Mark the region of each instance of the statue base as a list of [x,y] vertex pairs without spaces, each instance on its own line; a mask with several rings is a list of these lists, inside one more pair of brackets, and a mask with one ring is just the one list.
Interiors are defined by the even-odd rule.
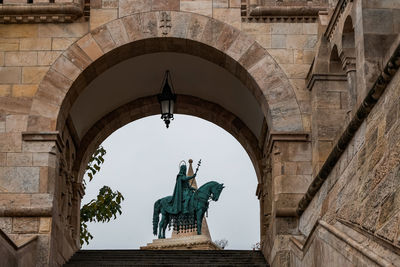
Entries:
[[220,250],[220,248],[210,240],[210,239],[203,235],[194,235],[190,236],[186,236],[162,239],[154,239],[152,243],[149,243],[145,246],[139,248],[142,250]]

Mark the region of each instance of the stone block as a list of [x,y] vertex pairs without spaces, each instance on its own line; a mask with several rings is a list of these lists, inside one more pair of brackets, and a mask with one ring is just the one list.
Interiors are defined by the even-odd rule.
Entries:
[[220,51],[227,51],[232,45],[234,41],[235,41],[239,34],[239,30],[231,26],[225,25],[217,41],[216,46]]
[[224,8],[228,8],[229,6],[229,0],[214,0],[212,4],[213,4],[213,9]]
[[53,38],[52,43],[52,50],[65,50],[77,40],[77,38]]
[[9,192],[22,193],[33,193],[38,192],[39,188],[39,167],[0,167],[0,186],[4,188]]
[[276,194],[283,193],[292,193],[301,194],[307,192],[307,190],[311,181],[311,176],[309,175],[282,175],[274,178],[274,191]]
[[38,85],[28,85],[21,84],[17,85],[13,85],[12,90],[12,96],[15,97],[33,97],[36,93],[38,89]]
[[142,12],[147,12],[151,10],[151,1],[147,0],[120,0],[119,3],[119,17],[123,17],[132,14]]
[[[171,12],[171,20],[173,24],[171,25],[173,25],[170,30],[170,36],[174,36],[176,38],[185,38],[187,33],[188,26],[191,20],[191,15],[186,13],[175,12]],[[162,27],[157,27],[159,28],[158,32],[158,36],[162,36]],[[158,17],[158,21],[161,21],[160,17]]]
[[34,217],[16,217],[14,218],[13,219],[13,224],[12,229],[13,233],[37,233],[38,231],[38,224],[39,226],[38,218]]
[[294,63],[293,50],[289,49],[267,49],[268,53],[278,62],[276,63],[292,64]]
[[87,22],[75,22],[73,23],[62,23],[58,24],[56,23],[50,24],[52,23],[44,24],[38,24],[39,28],[38,35],[43,38],[44,37],[49,37],[53,38],[58,37],[78,37],[78,38],[86,34],[89,30],[89,23]]
[[39,233],[46,233],[50,232],[51,228],[51,226],[52,218],[42,217],[41,219],[40,217],[39,228]]
[[317,42],[317,35],[287,35],[286,40],[286,47],[289,49],[313,49],[315,46]]
[[36,50],[51,50],[51,38],[24,38],[20,40],[20,50],[31,50],[29,51]]
[[12,166],[14,167],[23,166],[27,167],[32,166],[32,153],[7,153],[7,166]]
[[127,43],[129,40],[128,36],[125,30],[125,28],[121,20],[115,20],[107,24],[107,27],[112,37],[117,46],[120,46]]
[[22,144],[21,138],[21,134],[19,133],[14,133],[11,132],[7,133],[0,133],[0,151],[5,152],[20,152],[21,150],[21,142]]
[[98,9],[102,8],[102,0],[91,0],[90,3],[91,10],[92,9]]
[[205,27],[208,21],[208,18],[201,16],[192,16],[187,32],[187,36],[189,39],[196,40],[201,40]]
[[241,6],[241,0],[229,0],[229,7],[232,8],[240,8]]
[[0,51],[15,51],[19,50],[19,39],[4,38],[0,38]]
[[3,38],[33,38],[37,37],[38,33],[38,28],[39,24],[15,24],[10,27],[10,25],[5,24],[1,24],[0,27],[0,36]]
[[6,132],[22,132],[27,130],[27,127],[28,115],[7,115],[6,118]]
[[239,62],[245,69],[249,69],[253,66],[259,61],[264,58],[264,56],[266,53],[265,49],[260,46],[257,42],[256,42],[252,44],[252,45],[242,56],[239,60]]
[[181,0],[180,3],[180,10],[182,11],[186,11],[200,14],[205,16],[212,17],[212,0],[195,0],[197,1],[189,0]]
[[105,26],[100,26],[102,27],[98,27],[96,30],[92,31],[92,35],[103,51],[106,53],[115,48],[116,46],[107,27]]
[[286,35],[271,35],[271,48],[286,48]]
[[72,62],[76,66],[80,69],[83,70],[85,69],[93,62],[89,57],[77,44],[73,44],[64,54],[67,59]]
[[[241,30],[246,33],[252,35],[259,35],[270,34],[271,32],[271,28],[270,24],[266,23],[242,23],[241,26]],[[236,11],[238,11],[237,9]]]
[[99,46],[93,38],[91,34],[88,34],[80,39],[77,43],[77,44],[93,61],[97,59],[104,54],[103,53],[103,52]]
[[53,69],[58,72],[60,73],[72,81],[73,81],[78,77],[81,72],[81,70],[74,64],[68,59],[64,56],[60,56],[53,65],[52,68]]
[[26,141],[22,143],[22,151],[25,152],[48,152],[52,151],[53,147],[55,147],[55,142],[51,141],[52,142],[46,142],[36,141],[32,142],[28,141]]
[[5,112],[3,113],[17,114],[21,114],[25,113],[25,114],[29,113],[31,102],[32,104],[32,100],[33,99],[29,98],[4,97],[0,97],[0,111]]
[[303,32],[303,24],[301,23],[271,23],[271,34],[275,35],[290,34],[298,34]]
[[271,48],[271,35],[267,34],[263,34],[265,35],[252,35],[252,36],[262,47],[268,49],[266,48]]
[[19,83],[20,83],[21,79],[21,68],[19,67],[0,67],[0,83],[8,84]]
[[93,9],[92,11],[91,9],[90,24],[90,28],[91,30],[95,29],[100,26],[106,24],[106,23],[115,19],[118,17],[118,9]]
[[318,33],[318,23],[303,23],[303,34],[308,34],[317,35]]
[[238,29],[240,29],[242,24],[241,21],[241,16],[240,11],[239,9],[223,8],[214,8],[213,11],[213,18],[214,18],[230,25]]
[[43,166],[41,167],[49,166],[49,161],[50,163],[51,158],[49,153],[33,153],[33,166]]
[[0,83],[0,97],[6,97],[11,95],[11,85],[1,85]]
[[0,229],[7,234],[10,234],[12,231],[12,218],[10,217],[0,217]]
[[40,82],[43,78],[47,71],[48,71],[49,67],[23,67],[22,70],[22,83],[29,84],[39,84]]
[[151,6],[152,11],[166,11],[164,10],[173,11],[179,11],[180,7],[180,0],[152,0],[152,8]]
[[118,8],[119,4],[119,1],[117,0],[103,0],[102,3],[102,8],[109,9],[107,8],[114,9]]
[[6,166],[7,153],[0,153],[0,166]]
[[297,64],[310,64],[313,62],[315,55],[315,51],[311,50],[301,50],[295,49],[294,52],[294,63]]
[[284,71],[289,79],[302,79],[306,78],[309,70],[310,66],[309,64],[280,64],[281,67]]
[[52,65],[55,61],[61,54],[61,52],[59,51],[47,51],[43,52],[38,52],[38,65],[43,66],[48,66]]
[[6,52],[5,57],[5,65],[8,66],[33,66],[38,64],[38,56],[37,52]]
[[364,34],[372,33],[381,34],[389,34],[393,32],[393,15],[392,10],[388,9],[363,9],[363,16],[362,14],[363,22],[363,30]]

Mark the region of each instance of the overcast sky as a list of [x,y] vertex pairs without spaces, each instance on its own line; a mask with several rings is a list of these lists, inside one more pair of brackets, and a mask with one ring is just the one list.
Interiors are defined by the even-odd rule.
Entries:
[[[254,168],[246,152],[234,137],[218,126],[207,121],[192,116],[176,115],[168,130],[158,115],[135,121],[118,130],[105,140],[103,145],[107,152],[101,170],[88,185],[82,203],[84,204],[95,198],[100,188],[104,185],[108,185],[114,190],[120,191],[125,197],[122,207],[123,213],[114,221],[107,223],[89,223],[89,230],[94,237],[88,246],[82,247],[93,249],[112,248],[136,249],[150,242],[155,238],[152,234],[152,219],[154,202],[158,199],[173,194],[176,176],[179,171],[178,165],[181,160],[193,159],[195,168],[199,159],[203,160],[196,179],[199,187],[206,182],[213,180],[225,185],[218,202],[210,202],[208,223],[212,239],[216,240],[224,238],[229,241],[227,249],[251,249],[252,245],[259,241],[259,204],[255,194],[257,180]],[[166,236],[170,237],[171,233]]]

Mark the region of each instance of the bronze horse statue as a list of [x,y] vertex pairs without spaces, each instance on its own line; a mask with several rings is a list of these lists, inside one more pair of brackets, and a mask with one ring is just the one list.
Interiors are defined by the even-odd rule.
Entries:
[[[153,234],[157,236],[157,229],[158,227],[158,239],[164,239],[167,226],[174,225],[174,230],[179,231],[179,229],[192,229],[197,227],[197,234],[201,235],[202,221],[205,213],[208,209],[209,205],[209,200],[218,201],[220,195],[224,187],[224,185],[214,181],[210,181],[203,185],[197,190],[192,195],[189,202],[189,211],[185,214],[182,213],[174,214],[168,213],[166,207],[171,202],[172,196],[167,196],[156,201],[154,205],[153,220]],[[159,224],[159,215],[160,213],[163,215]]]

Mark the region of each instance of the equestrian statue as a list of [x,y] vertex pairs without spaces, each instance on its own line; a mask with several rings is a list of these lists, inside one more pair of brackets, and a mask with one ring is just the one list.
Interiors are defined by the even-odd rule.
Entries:
[[[186,176],[187,167],[184,161],[180,162],[179,172],[177,176],[173,195],[162,198],[156,201],[154,205],[153,222],[153,234],[157,236],[157,228],[158,230],[158,239],[164,239],[166,228],[173,226],[174,231],[186,230],[189,231],[197,228],[197,234],[201,235],[202,222],[205,213],[208,209],[209,205],[209,200],[218,201],[220,194],[224,187],[224,185],[214,181],[207,182],[198,189],[193,188],[189,182],[191,180],[195,178],[202,160],[200,160],[193,176]],[[160,223],[159,221],[159,216],[160,212],[162,216]]]

